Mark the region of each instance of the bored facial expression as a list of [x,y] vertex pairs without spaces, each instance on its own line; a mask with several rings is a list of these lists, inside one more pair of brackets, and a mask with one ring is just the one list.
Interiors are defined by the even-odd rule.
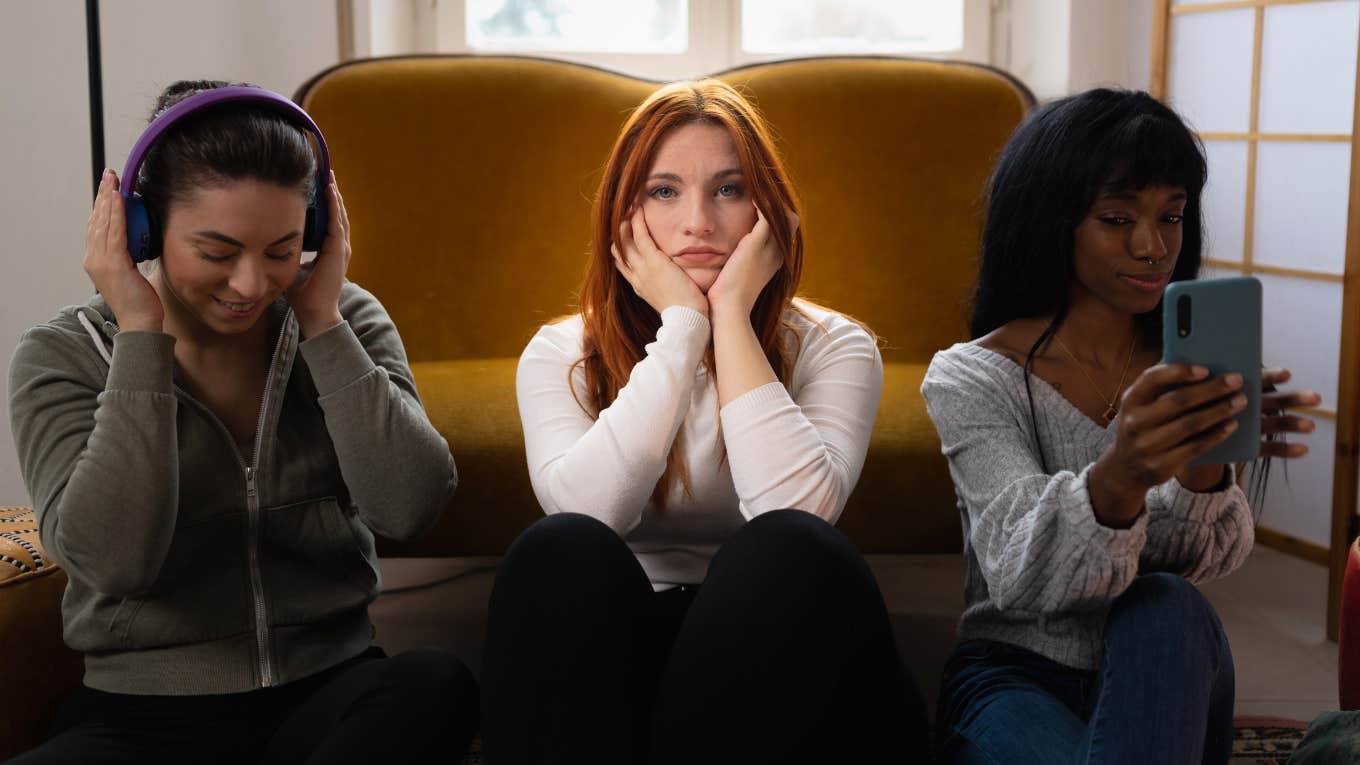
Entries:
[[706,122],[693,122],[674,129],[661,139],[649,170],[640,202],[648,229],[657,247],[685,271],[706,294],[742,237],[751,231],[756,221],[756,212],[732,137],[724,127]]

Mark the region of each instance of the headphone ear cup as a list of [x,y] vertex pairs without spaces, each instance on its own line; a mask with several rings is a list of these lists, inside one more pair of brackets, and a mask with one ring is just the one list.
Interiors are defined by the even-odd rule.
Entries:
[[303,247],[304,251],[315,252],[320,252],[327,236],[328,226],[328,211],[323,193],[320,198],[314,197],[307,209],[304,228]]
[[129,195],[124,194],[124,206],[127,229],[127,245],[134,264],[153,259],[159,255],[159,233],[153,223],[152,217],[141,197],[135,194]]

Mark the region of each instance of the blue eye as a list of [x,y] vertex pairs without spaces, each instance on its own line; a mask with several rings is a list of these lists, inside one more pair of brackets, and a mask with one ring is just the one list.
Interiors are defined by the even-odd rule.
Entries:
[[667,186],[659,186],[650,190],[648,194],[651,198],[662,200],[666,200],[674,198],[677,193],[673,187]]
[[741,196],[743,192],[743,188],[737,184],[724,184],[718,188],[717,192],[719,196],[731,198]]

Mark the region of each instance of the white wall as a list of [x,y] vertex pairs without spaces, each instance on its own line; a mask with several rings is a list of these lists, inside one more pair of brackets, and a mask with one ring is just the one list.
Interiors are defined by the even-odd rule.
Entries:
[[1101,85],[1114,85],[1135,89],[1148,89],[1150,79],[1151,41],[1153,0],[1006,0],[997,6],[993,21],[993,63],[1013,73],[1029,86],[1040,100],[1056,98]]
[[[93,289],[81,268],[83,233],[91,196],[91,181],[84,3],[79,0],[19,0],[0,3],[0,113],[0,145],[7,147],[3,165],[9,177],[0,186],[0,302],[0,359],[5,369],[23,330],[53,315],[60,306],[86,301]],[[120,169],[161,88],[177,79],[198,78],[246,80],[290,95],[307,77],[338,61],[335,0],[235,0],[104,0],[101,23],[107,164]],[[0,415],[0,504],[27,504],[30,500],[19,474],[6,405]],[[0,398],[8,401],[8,379],[0,375]]]

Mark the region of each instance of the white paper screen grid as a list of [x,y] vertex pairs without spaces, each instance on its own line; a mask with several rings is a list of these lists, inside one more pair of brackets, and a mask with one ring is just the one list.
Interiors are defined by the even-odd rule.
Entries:
[[1339,342],[1342,293],[1340,284],[1266,274],[1256,274],[1263,287],[1263,362],[1268,366],[1282,366],[1290,369],[1294,376],[1294,385],[1317,391],[1323,398],[1321,407],[1334,410],[1337,405],[1338,383],[1338,366],[1337,349]]
[[1202,197],[1205,238],[1204,257],[1223,261],[1242,262],[1245,217],[1247,145],[1246,141],[1205,141],[1208,168],[1207,181]]
[[1169,37],[1169,101],[1190,123],[1192,129],[1202,132],[1245,132],[1249,129],[1254,28],[1254,10],[1247,9],[1178,15],[1171,17]]
[[[1324,548],[1330,547],[1332,492],[1334,469],[1335,422],[1316,418],[1317,428],[1311,435],[1289,435],[1288,441],[1308,444],[1310,452],[1305,457],[1287,461],[1275,460],[1271,466],[1265,500],[1256,508],[1259,526],[1296,537]],[[1243,481],[1244,487],[1251,489],[1251,478],[1249,474]]]
[[1198,279],[1211,279],[1237,277],[1242,276],[1243,272],[1237,268],[1203,265],[1200,270]]
[[[1319,271],[1340,275],[1344,272],[1351,145],[1338,142],[1259,142],[1257,150],[1256,202],[1254,216],[1253,261],[1257,263]],[[1340,284],[1332,287],[1340,292]]]
[[1356,73],[1357,33],[1360,29],[1360,0],[1331,0],[1331,1],[1267,7],[1264,13],[1261,70],[1259,128],[1262,132],[1347,134],[1351,132]]

